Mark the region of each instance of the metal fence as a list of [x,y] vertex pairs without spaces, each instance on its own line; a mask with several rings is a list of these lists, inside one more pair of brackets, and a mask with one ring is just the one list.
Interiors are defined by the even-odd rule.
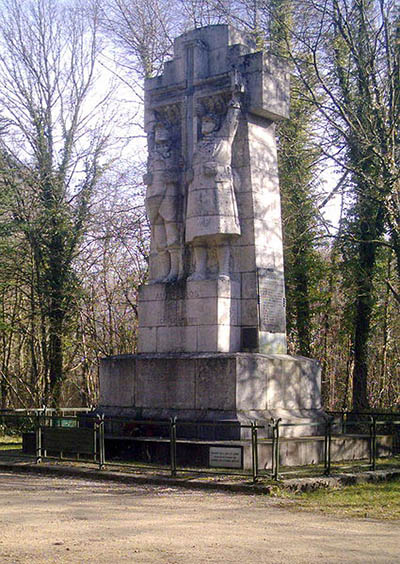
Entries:
[[[135,469],[154,469],[169,472],[171,476],[176,477],[178,472],[184,473],[207,474],[225,474],[230,473],[236,476],[252,477],[255,482],[258,474],[258,456],[257,430],[265,427],[253,422],[246,424],[240,424],[233,422],[204,422],[179,420],[175,417],[165,420],[134,420],[122,417],[104,417],[105,439],[132,441],[138,442],[143,441],[148,447],[151,443],[164,444],[168,449],[168,456],[164,462],[153,462],[135,461]],[[230,468],[222,468],[218,469],[207,467],[197,467],[193,464],[178,464],[178,450],[185,445],[197,446],[214,443],[230,448],[242,448],[240,438],[232,439],[233,434],[240,434],[245,430],[250,431],[251,467],[248,471],[238,468],[234,470]],[[209,440],[205,438],[191,440],[186,437],[190,434],[190,429],[199,428],[203,431],[208,428],[219,430],[220,435],[227,437],[214,440]],[[126,463],[107,458],[107,467],[127,467]],[[130,424],[133,428],[129,429]]]
[[[343,431],[356,428],[368,442],[369,448],[368,468],[376,470],[378,428],[393,434],[400,424],[400,413],[358,413],[336,412],[323,419],[310,423],[285,422],[280,419],[272,419],[263,425],[257,422],[246,424],[235,422],[204,422],[179,420],[175,417],[167,420],[136,420],[125,417],[105,417],[94,412],[89,408],[67,408],[56,410],[41,409],[0,411],[0,433],[18,436],[30,437],[35,445],[30,455],[39,463],[44,460],[57,458],[68,461],[95,463],[100,469],[118,467],[126,469],[155,469],[168,472],[175,477],[179,473],[232,474],[251,478],[255,483],[261,475],[277,481],[282,476],[280,460],[282,441],[288,441],[282,435],[282,430],[304,426],[322,428],[323,448],[323,461],[321,472],[327,476],[332,473],[332,437],[342,436]],[[200,465],[179,463],[178,454],[190,445],[201,447],[212,443],[224,448],[241,448],[242,460],[240,466],[211,468],[206,464]],[[156,443],[164,449],[164,459],[144,461],[134,453],[126,460],[106,456],[111,444],[115,444],[120,440],[122,446],[142,443],[145,449]],[[200,426],[202,430],[213,428],[218,435],[227,438],[190,440],[191,430]],[[259,469],[259,448],[266,444],[271,450],[270,466],[267,470]],[[243,443],[250,449],[250,464],[244,470],[243,457]],[[248,439],[241,439],[246,434]],[[260,430],[264,436],[259,436]]]

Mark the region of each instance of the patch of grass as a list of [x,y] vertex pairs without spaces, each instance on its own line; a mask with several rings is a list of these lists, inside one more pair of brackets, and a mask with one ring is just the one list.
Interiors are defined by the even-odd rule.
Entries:
[[[281,466],[280,469],[279,474],[282,478],[287,479],[309,477],[319,477],[324,475],[324,464],[312,464],[314,465],[300,466],[293,466],[289,467]],[[332,462],[331,469],[331,475],[334,475],[344,473],[357,473],[370,470],[370,464],[368,460],[365,459],[361,460],[356,460],[336,462]],[[396,470],[400,469],[400,455],[396,455],[389,458],[378,458],[376,461],[376,470]]]
[[394,482],[374,483],[369,483],[351,486],[335,489],[322,489],[311,492],[292,495],[297,500],[296,507],[308,511],[317,511],[322,513],[333,514],[340,517],[386,519],[400,519],[400,482],[392,481]]

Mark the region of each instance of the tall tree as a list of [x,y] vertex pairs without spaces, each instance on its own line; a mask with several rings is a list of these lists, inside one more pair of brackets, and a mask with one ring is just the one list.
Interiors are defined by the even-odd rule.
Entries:
[[[289,343],[292,351],[305,356],[311,356],[313,317],[312,308],[320,263],[317,252],[318,214],[315,181],[318,159],[321,153],[316,147],[314,124],[316,120],[316,107],[304,94],[304,86],[297,76],[291,76],[290,114],[289,119],[278,125],[280,187],[281,187],[284,232],[285,274],[287,298],[287,316]],[[271,52],[284,58],[290,63],[288,55],[291,48],[295,23],[292,3],[288,0],[270,0],[268,7],[269,22],[268,36]]]
[[[397,90],[398,78],[398,47],[396,38],[395,3],[391,0],[328,0],[318,4],[310,0],[297,0],[295,8],[302,30],[297,29],[295,40],[303,46],[305,57],[292,50],[291,56],[310,98],[326,121],[330,134],[326,139],[325,148],[341,167],[349,171],[354,196],[347,222],[347,240],[351,241],[354,257],[352,263],[355,295],[353,320],[354,332],[353,405],[356,410],[368,407],[368,349],[374,300],[373,291],[373,279],[378,246],[382,243],[385,228],[388,224],[395,228],[393,208],[397,199],[399,177],[398,160],[398,129],[399,107]],[[310,66],[318,82],[310,80]]]
[[109,136],[109,126],[97,111],[101,108],[104,116],[106,97],[96,94],[95,99],[90,100],[95,85],[97,60],[101,47],[98,37],[97,10],[86,11],[87,6],[76,1],[36,0],[4,0],[1,5],[0,40],[0,110],[6,129],[1,138],[3,154],[7,156],[2,173],[2,180],[12,193],[13,199],[10,209],[15,224],[23,235],[27,245],[27,262],[32,261],[33,298],[39,311],[39,327],[45,376],[45,399],[57,405],[64,376],[63,367],[64,341],[68,331],[66,322],[74,304],[77,282],[73,264],[84,231],[88,207],[104,162],[103,156]]
[[121,53],[118,59],[120,65],[132,71],[140,80],[155,75],[161,68],[166,58],[171,55],[173,42],[173,31],[178,19],[174,14],[173,3],[163,0],[106,0],[102,4],[101,16],[102,26]]

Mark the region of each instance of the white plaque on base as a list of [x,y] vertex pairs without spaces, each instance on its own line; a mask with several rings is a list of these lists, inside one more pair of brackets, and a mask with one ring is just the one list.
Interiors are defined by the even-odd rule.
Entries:
[[230,468],[239,468],[239,469],[243,467],[242,452],[242,447],[230,447],[214,446],[210,446],[209,451],[209,467]]

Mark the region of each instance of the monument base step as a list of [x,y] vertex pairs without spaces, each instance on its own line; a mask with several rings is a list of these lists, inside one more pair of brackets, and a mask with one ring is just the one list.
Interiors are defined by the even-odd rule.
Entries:
[[[252,470],[252,448],[250,440],[212,441],[189,439],[177,439],[176,449],[177,463],[177,468],[231,468],[247,470]],[[106,459],[112,463],[112,459],[127,460],[151,464],[170,465],[170,439],[163,437],[134,437],[112,436],[108,435],[105,439],[106,449]],[[325,436],[312,436],[314,437],[287,438],[280,439],[279,458],[280,466],[302,466],[323,463]],[[339,435],[332,436],[331,449],[331,461],[334,462],[369,459],[370,440],[368,435]],[[265,439],[258,442],[258,470],[271,470],[272,464],[272,439]],[[389,456],[392,451],[392,436],[388,435],[377,436],[377,456]]]
[[250,429],[240,429],[240,425],[249,425],[253,420],[266,428],[261,433],[262,437],[271,435],[271,429],[267,427],[271,418],[281,418],[283,423],[296,423],[296,426],[282,427],[282,433],[291,436],[323,433],[313,423],[319,419],[323,422],[320,387],[320,366],[317,361],[298,356],[280,355],[267,355],[256,353],[200,353],[194,354],[177,353],[147,355],[143,354],[115,356],[102,359],[100,367],[100,395],[99,410],[110,416],[126,416],[135,419],[152,419],[161,420],[175,417],[183,421],[195,421],[197,425],[224,422],[230,422],[237,427],[233,435],[214,435],[210,427],[207,435],[203,429],[187,438],[230,439],[250,438]]

